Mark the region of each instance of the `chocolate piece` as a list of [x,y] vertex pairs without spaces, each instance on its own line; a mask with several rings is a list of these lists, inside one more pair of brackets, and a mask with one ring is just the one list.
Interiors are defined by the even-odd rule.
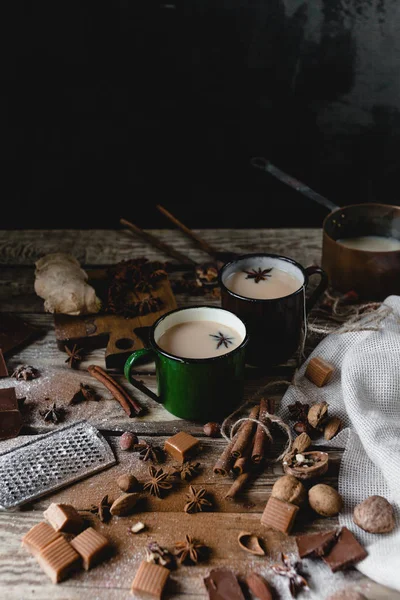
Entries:
[[104,536],[96,531],[91,526],[81,533],[70,542],[71,546],[76,550],[81,557],[84,569],[88,570],[106,558],[107,555],[111,548],[109,540]]
[[48,523],[40,522],[29,530],[22,539],[22,544],[31,554],[35,556],[41,552],[44,548],[57,539],[62,537],[62,534],[54,530]]
[[263,577],[258,574],[253,572],[246,578],[246,583],[253,595],[261,600],[273,600],[273,595],[272,590],[270,585]]
[[324,561],[331,569],[334,572],[345,569],[364,559],[368,554],[366,550],[359,543],[350,531],[345,527],[343,527],[340,532],[336,543],[327,555],[322,557]]
[[318,357],[313,357],[309,362],[306,368],[305,375],[309,380],[317,386],[320,387],[324,386],[331,378],[334,371],[334,367],[322,358]]
[[67,577],[71,572],[79,567],[80,563],[80,556],[70,544],[62,536],[44,548],[41,553],[37,556],[37,560],[44,572],[49,576],[53,583],[58,583]]
[[199,440],[189,434],[185,432],[180,432],[166,440],[164,447],[164,450],[170,454],[174,458],[182,463],[186,460],[187,455],[191,453],[194,448],[199,444]]
[[329,551],[337,539],[337,530],[334,530],[326,532],[300,535],[296,537],[296,542],[300,558],[317,556],[322,557]]
[[233,572],[225,568],[219,568],[211,570],[208,577],[204,579],[204,583],[209,595],[209,600],[244,600],[243,594],[236,577]]
[[0,440],[11,438],[18,436],[22,426],[22,417],[19,409],[14,386],[7,388],[0,389]]
[[131,590],[133,593],[138,592],[152,598],[161,599],[163,591],[169,577],[170,571],[165,567],[144,561],[140,565],[138,570],[132,583]]
[[0,315],[0,347],[4,355],[6,355],[14,349],[30,340],[33,336],[39,332],[37,328],[10,314],[2,313]]
[[292,527],[297,513],[299,509],[299,507],[287,502],[282,501],[276,498],[271,496],[268,501],[261,518],[261,523],[266,526],[284,533],[288,534]]
[[8,377],[9,375],[2,350],[0,349],[0,377]]
[[43,516],[49,521],[53,528],[57,531],[68,533],[80,533],[84,526],[84,520],[79,514],[73,506],[66,504],[59,504],[53,503],[43,512]]

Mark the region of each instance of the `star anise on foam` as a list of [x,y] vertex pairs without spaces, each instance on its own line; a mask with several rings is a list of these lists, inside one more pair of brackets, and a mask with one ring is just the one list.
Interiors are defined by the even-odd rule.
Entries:
[[179,476],[183,480],[188,480],[192,478],[198,474],[200,467],[200,463],[188,462],[184,462],[183,465],[175,467],[175,470],[170,474],[175,474]]
[[81,361],[82,361],[83,357],[81,353],[84,349],[78,347],[75,343],[72,349],[65,345],[64,347],[67,354],[68,354],[68,358],[65,361],[66,364],[67,362],[70,368],[75,368],[77,363]]
[[40,375],[39,371],[35,368],[29,365],[19,365],[13,372],[11,376],[17,379],[24,379],[25,381],[34,379],[39,377]]
[[143,484],[143,489],[148,490],[151,495],[161,498],[164,491],[172,488],[173,486],[170,480],[170,473],[164,472],[162,468],[158,469],[150,465],[149,469],[150,479]]
[[97,393],[95,389],[90,386],[86,384],[80,383],[80,388],[74,395],[68,404],[74,405],[83,402],[84,400],[91,401],[99,401],[100,397]]
[[134,451],[139,451],[139,460],[147,461],[150,460],[154,463],[158,464],[163,461],[165,456],[164,451],[160,447],[152,445],[146,442],[138,442],[140,443],[134,446]]
[[270,273],[271,272],[273,268],[265,269],[261,269],[259,266],[258,270],[254,269],[249,270],[251,271],[244,270],[244,271],[247,275],[246,279],[254,279],[254,282],[257,283],[260,281],[266,280],[272,276]]
[[204,507],[209,507],[213,505],[206,497],[206,489],[202,488],[197,489],[192,486],[189,486],[189,491],[186,496],[187,501],[184,507],[184,512],[189,513],[195,513],[203,511]]
[[209,334],[217,343],[216,349],[219,349],[223,344],[226,348],[230,347],[228,346],[233,343],[233,338],[229,337],[225,335],[221,332],[219,330],[218,334]]
[[[57,407],[56,403],[54,403],[49,407],[38,412],[44,419],[44,421],[49,422],[56,424],[60,422],[64,419],[65,413],[65,409],[62,407]],[[47,397],[46,400],[50,400]]]
[[186,535],[184,541],[179,541],[175,543],[175,554],[180,564],[187,563],[197,564],[197,563],[205,553],[206,547],[195,539],[187,535]]
[[276,574],[290,578],[289,579],[289,587],[291,595],[295,598],[297,594],[301,591],[310,591],[308,585],[307,581],[299,571],[301,563],[297,562],[292,562],[287,554],[281,553],[282,563],[278,563],[271,566],[271,567]]

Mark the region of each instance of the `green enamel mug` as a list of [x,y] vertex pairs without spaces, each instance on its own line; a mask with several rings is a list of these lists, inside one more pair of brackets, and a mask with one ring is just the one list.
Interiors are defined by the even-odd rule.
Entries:
[[[132,370],[136,364],[146,359],[153,359],[156,364],[158,395],[144,386],[143,391],[150,397],[163,404],[167,411],[178,417],[201,422],[216,421],[228,415],[243,399],[245,363],[245,348],[248,342],[246,327],[241,319],[226,309],[209,306],[195,306],[173,310],[161,316],[151,327],[148,348],[138,350],[133,352],[125,363],[124,374],[128,381],[132,381]],[[232,350],[227,349],[226,353],[215,356],[196,358],[188,358],[170,353],[160,347],[158,343],[161,337],[174,326],[195,322],[198,327],[201,321],[216,323],[216,337],[208,333],[203,334],[215,339],[218,346],[219,329],[227,327],[239,336]],[[206,337],[200,340],[195,338],[188,340],[189,345],[204,344]],[[230,341],[224,344],[228,349]]]

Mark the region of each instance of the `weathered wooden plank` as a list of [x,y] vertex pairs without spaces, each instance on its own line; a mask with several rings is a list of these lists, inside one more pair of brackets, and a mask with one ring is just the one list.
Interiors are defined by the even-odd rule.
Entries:
[[[145,255],[152,260],[166,260],[167,257],[126,230],[32,230],[12,231],[0,230],[0,264],[11,265],[33,265],[36,260],[47,253],[59,251],[72,253],[84,265],[107,265],[121,260]],[[303,262],[304,266],[320,261],[322,233],[320,229],[314,228],[301,229],[211,229],[195,230],[197,234],[219,249],[245,253],[260,251],[286,255]],[[203,262],[210,257],[194,247],[181,232],[175,229],[154,229],[149,231],[178,250],[189,255],[194,261]]]

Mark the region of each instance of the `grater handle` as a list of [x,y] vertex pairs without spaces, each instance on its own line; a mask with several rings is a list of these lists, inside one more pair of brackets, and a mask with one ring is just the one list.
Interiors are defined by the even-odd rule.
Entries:
[[[139,349],[135,351],[130,355],[125,364],[124,369],[124,374],[126,378],[130,383],[136,387],[138,387],[138,384],[131,375],[131,370],[135,363],[144,357],[148,357],[154,360],[154,351],[150,348],[146,348],[142,349]],[[162,403],[161,398],[146,386],[142,383],[140,383],[140,390],[149,397],[157,402]]]

